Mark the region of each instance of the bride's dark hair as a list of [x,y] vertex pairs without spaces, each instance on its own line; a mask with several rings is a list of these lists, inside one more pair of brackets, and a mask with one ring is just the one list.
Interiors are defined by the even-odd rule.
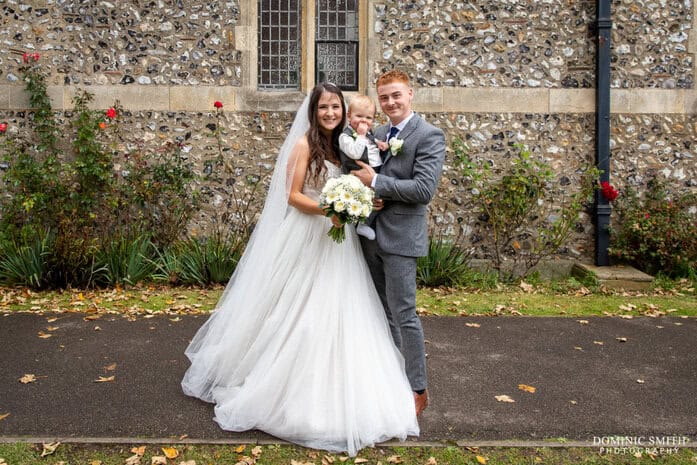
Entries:
[[[309,165],[313,171],[313,175],[316,180],[325,169],[324,161],[329,160],[336,164],[339,160],[338,154],[339,148],[338,139],[344,129],[346,121],[346,106],[342,92],[336,85],[327,82],[323,82],[316,85],[312,91],[310,96],[308,114],[310,125],[307,135],[310,151]],[[332,131],[331,139],[329,141],[320,131],[320,125],[317,117],[318,105],[319,100],[323,92],[327,92],[335,94],[338,96],[342,106],[342,115],[340,124]]]

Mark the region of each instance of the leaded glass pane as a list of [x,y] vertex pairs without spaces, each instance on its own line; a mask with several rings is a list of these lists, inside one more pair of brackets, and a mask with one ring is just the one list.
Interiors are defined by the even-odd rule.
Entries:
[[258,87],[265,89],[299,89],[299,71],[298,67],[299,59],[300,25],[298,21],[300,17],[300,0],[259,0],[258,35],[259,46],[258,51]]
[[358,90],[358,0],[318,0],[316,16],[316,69],[315,76],[317,81],[329,81],[334,83],[344,90]]

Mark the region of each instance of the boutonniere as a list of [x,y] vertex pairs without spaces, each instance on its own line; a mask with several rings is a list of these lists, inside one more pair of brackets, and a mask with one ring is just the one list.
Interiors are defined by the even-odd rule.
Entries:
[[354,128],[351,133],[351,135],[355,141],[357,139],[358,135],[357,131]]
[[401,152],[404,140],[396,138],[393,137],[389,142],[390,150],[393,156],[397,156]]

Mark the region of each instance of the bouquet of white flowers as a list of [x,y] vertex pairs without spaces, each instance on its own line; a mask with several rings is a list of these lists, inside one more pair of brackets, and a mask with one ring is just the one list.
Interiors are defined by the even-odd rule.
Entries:
[[342,224],[338,228],[334,226],[329,230],[328,235],[337,242],[342,242],[345,238],[344,224],[349,223],[356,223],[365,221],[372,212],[374,192],[363,184],[358,178],[352,175],[342,175],[337,178],[330,178],[326,183],[320,195],[320,207],[326,211],[328,217],[336,215]]

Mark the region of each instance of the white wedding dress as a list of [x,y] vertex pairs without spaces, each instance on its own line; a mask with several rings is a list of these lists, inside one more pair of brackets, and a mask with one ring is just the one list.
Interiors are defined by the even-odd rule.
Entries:
[[[185,393],[215,404],[215,420],[224,430],[237,431],[259,429],[280,438],[309,447],[356,454],[361,448],[394,438],[404,439],[409,435],[419,435],[413,395],[404,370],[404,359],[394,345],[383,309],[371,279],[354,227],[346,225],[346,241],[337,244],[327,234],[332,222],[326,217],[305,214],[289,206],[287,212],[270,240],[229,286],[219,306],[195,336],[186,352],[192,363],[181,384]],[[316,201],[322,186],[307,180],[303,192]],[[339,176],[339,168],[326,162],[328,176]]]

